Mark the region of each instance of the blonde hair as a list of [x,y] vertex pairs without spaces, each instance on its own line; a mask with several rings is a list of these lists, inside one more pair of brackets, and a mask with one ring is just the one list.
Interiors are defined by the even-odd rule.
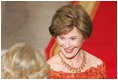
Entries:
[[19,44],[15,44],[14,46],[10,48],[6,54],[2,56],[1,62],[2,66],[1,68],[2,72],[2,78],[7,79],[20,79],[20,78],[24,79],[22,78],[27,79],[36,79],[40,78],[41,79],[45,78],[49,78],[50,73],[48,72],[50,72],[49,65],[47,64],[45,59],[44,58],[37,49],[33,48],[30,44],[22,43],[17,43]]

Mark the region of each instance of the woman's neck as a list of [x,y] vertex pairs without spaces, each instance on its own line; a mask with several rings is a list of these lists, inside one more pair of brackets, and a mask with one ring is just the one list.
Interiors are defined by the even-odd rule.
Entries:
[[73,67],[77,67],[81,65],[83,58],[83,54],[81,49],[80,49],[75,57],[74,57],[70,59],[66,58],[65,56],[61,54],[62,57],[65,62],[69,64],[69,65]]

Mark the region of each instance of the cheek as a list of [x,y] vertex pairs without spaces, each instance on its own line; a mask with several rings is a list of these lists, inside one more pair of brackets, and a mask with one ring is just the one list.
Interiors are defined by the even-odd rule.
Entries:
[[83,41],[84,40],[79,40],[72,42],[72,45],[75,47],[80,47],[82,45]]
[[63,45],[64,41],[59,39],[56,39],[58,45],[61,46]]

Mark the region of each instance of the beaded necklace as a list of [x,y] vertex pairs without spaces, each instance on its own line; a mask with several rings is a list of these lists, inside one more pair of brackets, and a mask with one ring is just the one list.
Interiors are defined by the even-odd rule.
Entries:
[[77,68],[71,66],[66,62],[64,61],[59,52],[58,54],[60,59],[61,59],[61,63],[68,69],[73,72],[81,72],[81,68],[82,70],[85,66],[86,62],[86,55],[82,49],[83,55],[83,60],[81,66],[80,66]]

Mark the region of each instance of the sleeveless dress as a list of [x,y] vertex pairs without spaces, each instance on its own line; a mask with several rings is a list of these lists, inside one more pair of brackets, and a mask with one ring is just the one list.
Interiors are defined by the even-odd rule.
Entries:
[[78,73],[66,73],[62,71],[55,71],[52,69],[50,69],[51,73],[50,71],[50,78],[53,79],[106,79],[107,77],[107,73],[105,64],[104,63],[100,65],[97,65],[97,67],[92,67],[84,72]]

